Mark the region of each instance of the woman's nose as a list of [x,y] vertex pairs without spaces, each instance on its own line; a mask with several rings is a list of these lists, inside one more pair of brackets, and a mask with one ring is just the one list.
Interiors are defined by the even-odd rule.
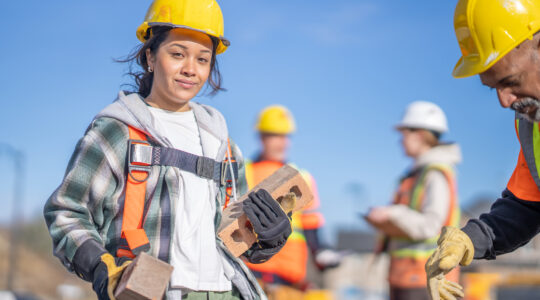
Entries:
[[195,73],[194,66],[195,64],[189,59],[187,60],[186,60],[184,65],[182,68],[181,73],[187,76],[193,76]]

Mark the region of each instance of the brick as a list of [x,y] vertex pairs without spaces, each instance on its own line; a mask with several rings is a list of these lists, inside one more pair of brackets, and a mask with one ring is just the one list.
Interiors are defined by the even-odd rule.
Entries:
[[[247,217],[243,211],[242,202],[247,199],[249,192],[236,202],[232,204],[223,211],[221,224],[218,230],[218,235],[232,254],[237,257],[241,255],[253,245],[256,241],[256,236]],[[250,191],[257,191],[260,189],[265,189],[280,203],[291,192],[295,194],[297,199],[293,211],[298,211],[310,204],[314,197],[311,190],[298,170],[286,164],[264,180]]]
[[119,300],[157,300],[162,299],[171,276],[173,268],[173,266],[143,252],[142,251],[124,271],[115,291],[114,296]]

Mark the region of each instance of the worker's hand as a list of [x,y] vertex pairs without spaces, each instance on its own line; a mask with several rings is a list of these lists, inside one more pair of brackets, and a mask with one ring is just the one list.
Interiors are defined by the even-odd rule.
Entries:
[[458,284],[447,281],[444,276],[459,264],[465,266],[470,264],[474,256],[474,247],[471,240],[464,232],[457,228],[451,227],[444,227],[438,242],[438,248],[431,256],[426,264],[426,270],[428,281],[428,290],[430,295],[433,300],[444,299],[452,300],[456,297],[463,297],[462,288]]
[[381,207],[377,207],[371,208],[371,209],[366,217],[367,221],[375,225],[376,224],[380,224],[384,223],[388,221],[390,217],[389,211],[389,207],[383,206],[379,206]]
[[292,232],[290,216],[284,212],[279,203],[264,189],[260,189],[255,193],[250,193],[247,199],[243,202],[243,209],[253,226],[254,232],[257,234],[258,242],[263,249],[268,248],[274,248],[282,246]]
[[114,293],[119,280],[124,270],[131,262],[131,260],[125,258],[121,258],[116,260],[111,254],[105,253],[100,257],[101,261],[97,266],[94,272],[93,277],[93,288],[97,295],[99,300],[115,300]]
[[458,284],[447,280],[442,274],[441,274],[435,277],[428,278],[428,291],[430,296],[432,300],[436,300],[440,299],[447,300],[455,300],[459,297],[464,297],[463,288]]

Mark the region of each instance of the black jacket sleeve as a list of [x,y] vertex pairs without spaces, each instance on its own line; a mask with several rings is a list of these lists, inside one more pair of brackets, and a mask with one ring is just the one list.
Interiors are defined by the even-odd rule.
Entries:
[[498,200],[493,204],[489,213],[483,214],[477,219],[471,219],[462,230],[470,237],[474,245],[475,251],[474,259],[495,259],[497,255],[511,252],[527,243],[539,232],[540,226],[540,202],[535,202],[522,200],[513,195],[507,188]]

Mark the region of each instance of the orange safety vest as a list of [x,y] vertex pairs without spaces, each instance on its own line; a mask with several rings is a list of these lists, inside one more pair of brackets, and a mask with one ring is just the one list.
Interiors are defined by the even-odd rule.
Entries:
[[506,187],[519,199],[529,201],[540,201],[540,129],[537,121],[533,123],[517,115],[515,122],[516,131],[521,147],[516,167]]
[[[279,252],[266,262],[259,264],[253,264],[246,262],[246,264],[250,269],[258,272],[274,274],[292,284],[300,283],[305,280],[308,256],[308,249],[303,232],[303,230],[315,229],[321,227],[323,222],[322,215],[314,210],[319,206],[319,201],[314,180],[306,171],[300,171],[310,186],[315,197],[313,203],[303,211],[293,214],[292,218],[292,222],[293,231],[284,246]],[[257,161],[259,162],[246,163],[246,179],[250,189],[269,176],[284,165],[283,163],[271,161]]]
[[[388,249],[391,258],[389,276],[389,281],[391,286],[403,288],[421,288],[426,286],[427,280],[427,276],[424,269],[428,258],[436,250],[438,236],[426,240],[418,241],[407,238],[389,237],[389,243],[390,249]],[[421,211],[424,198],[425,186],[425,177],[428,172],[432,170],[440,171],[444,175],[448,182],[450,189],[450,200],[447,217],[443,226],[459,226],[460,214],[456,190],[455,180],[452,169],[445,165],[433,165],[429,165],[418,171],[411,174],[403,179],[395,195],[394,204],[400,204],[405,205],[414,210]],[[459,271],[457,268],[446,275],[447,279],[454,281],[459,280]]]
[[[128,171],[126,183],[126,189],[123,210],[121,238],[127,242],[122,243],[117,251],[116,256],[133,258],[141,252],[149,251],[150,247],[149,240],[143,227],[144,223],[144,219],[147,181],[151,167],[151,163],[131,162],[131,145],[135,144],[150,145],[147,135],[138,129],[128,125],[129,135],[128,158]],[[225,177],[224,181],[225,187],[225,208],[230,201],[233,181],[222,173],[221,175]],[[230,163],[228,154],[222,164]],[[228,152],[232,154],[229,140],[228,145]],[[231,157],[230,162],[235,163],[235,158]]]

